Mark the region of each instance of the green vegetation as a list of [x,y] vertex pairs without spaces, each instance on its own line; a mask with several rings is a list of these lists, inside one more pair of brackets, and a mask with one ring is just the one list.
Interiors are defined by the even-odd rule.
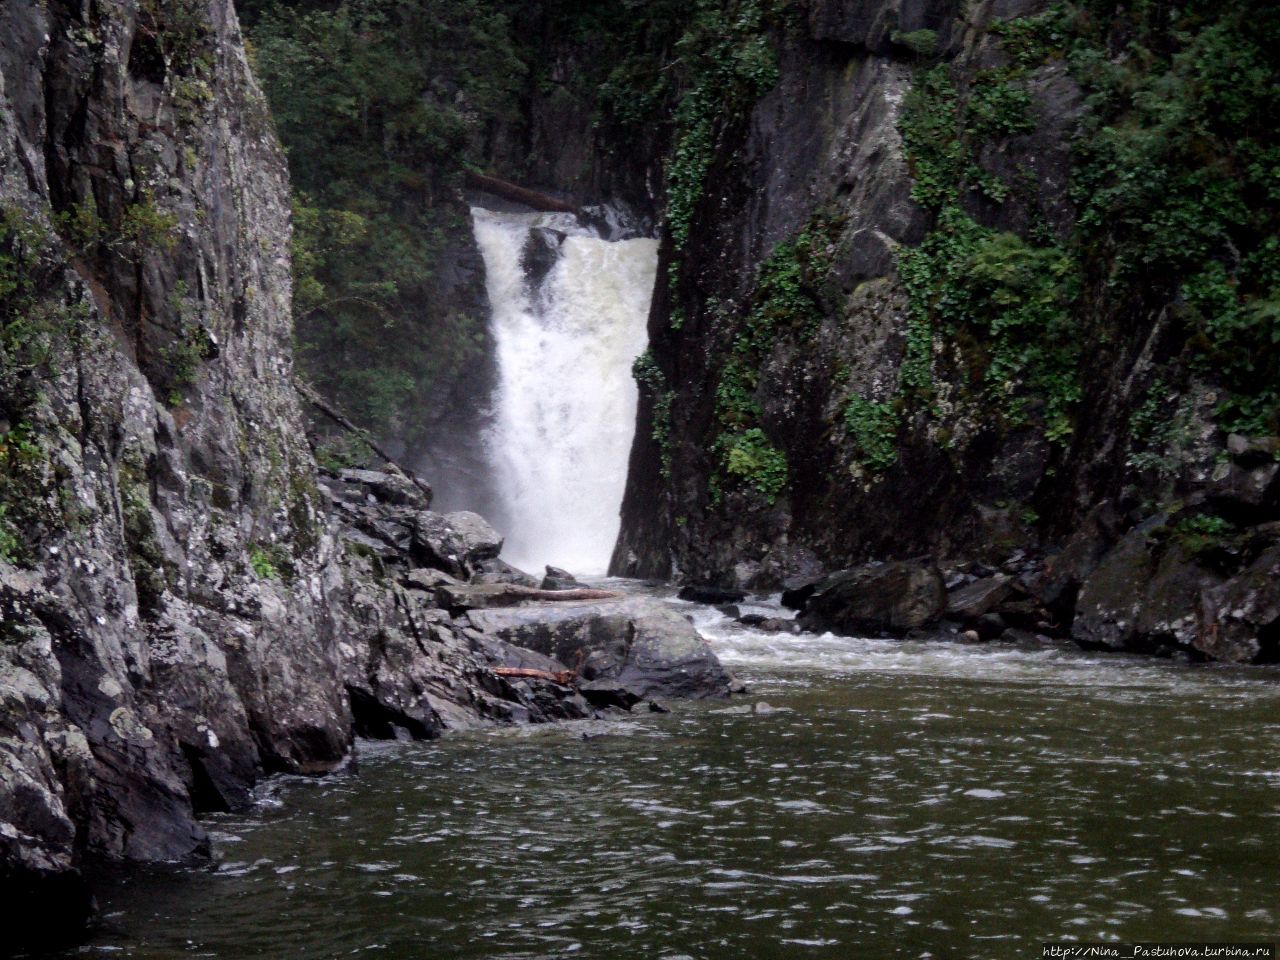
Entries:
[[758,425],[762,414],[756,395],[762,369],[780,336],[802,336],[813,332],[824,316],[824,286],[829,272],[833,239],[839,232],[841,220],[821,213],[796,237],[779,245],[759,269],[749,305],[742,319],[736,322],[724,308],[714,312],[719,323],[733,326],[731,346],[716,387],[716,418],[721,430],[715,445],[727,474],[738,478],[773,502],[786,485],[787,467],[785,455],[771,445]]
[[291,576],[292,570],[292,563],[286,551],[280,545],[274,544],[255,545],[250,552],[249,561],[251,569],[255,576],[263,580],[284,580]]
[[933,56],[937,52],[938,40],[937,32],[931,29],[922,29],[908,32],[894,31],[891,35],[891,41],[908,49],[918,56],[925,57]]
[[965,201],[976,194],[998,202],[1008,198],[1012,186],[979,167],[977,157],[982,146],[1034,129],[1024,65],[984,70],[964,79],[951,64],[939,64],[920,74],[905,104],[901,129],[914,179],[913,199],[937,212],[936,226],[920,245],[900,252],[898,268],[911,300],[906,351],[900,377],[904,395],[928,406],[932,404],[936,343],[959,342],[965,354],[966,368],[956,374],[980,382],[984,395],[1009,425],[1027,423],[1034,399],[1044,407],[1040,417],[1047,437],[1062,443],[1072,433],[1071,410],[1081,397],[1080,370],[1082,344],[1075,320],[1080,298],[1080,268],[1066,250],[1054,243],[1035,245],[1013,234],[984,228],[965,210]]
[[736,0],[730,3],[695,0],[692,20],[675,46],[683,90],[675,112],[676,139],[667,168],[667,227],[677,249],[683,247],[688,238],[694,215],[703,194],[705,177],[718,151],[720,133],[743,118],[755,101],[777,83],[776,57],[765,33],[770,17],[776,17],[778,4],[763,3],[758,0]]
[[1031,66],[1061,57],[1087,93],[1085,117],[1075,139],[1076,167],[1070,188],[1079,213],[1070,251],[1083,275],[1100,277],[1099,299],[1131,309],[1157,309],[1170,301],[1178,305],[1185,347],[1177,361],[1228,392],[1217,414],[1225,430],[1254,434],[1280,432],[1280,186],[1280,8],[1264,0],[1227,4],[1198,0],[1173,8],[1153,3],[1122,5],[1110,0],[1058,3],[1041,15],[1002,25],[1004,44],[1020,65]]
[[1058,246],[1033,247],[1015,235],[982,228],[956,207],[947,207],[939,216],[938,226],[919,247],[902,251],[898,268],[912,300],[908,349],[902,372],[902,386],[924,400],[930,396],[933,332],[962,340],[981,374],[985,395],[1012,426],[1028,422],[1028,400],[1033,396],[1043,401],[1042,423],[1049,439],[1062,442],[1072,433],[1071,408],[1081,398],[1080,369],[1082,344],[1073,319],[1080,284],[1072,259]]
[[20,556],[22,546],[20,540],[7,521],[6,516],[8,505],[0,502],[0,563],[14,564]]
[[725,457],[725,468],[729,475],[739,478],[764,497],[767,503],[773,504],[780,493],[785,489],[788,479],[788,468],[785,454],[776,448],[760,428],[752,428],[722,440]]
[[255,61],[289,156],[294,185],[295,312],[300,363],[310,380],[374,433],[387,432],[413,411],[436,408],[483,344],[483,319],[452,307],[441,267],[454,238],[470,231],[465,212],[455,199],[466,164],[480,161],[481,135],[489,123],[514,117],[526,69],[516,50],[504,3],[479,0],[426,5],[405,0],[347,0],[338,4],[265,2],[248,5]]
[[1237,531],[1235,525],[1220,516],[1208,514],[1196,514],[1179,520],[1173,527],[1173,535],[1178,544],[1191,556],[1200,556],[1230,540]]
[[653,404],[652,415],[653,423],[651,437],[658,445],[661,477],[670,479],[672,462],[672,410],[676,393],[668,387],[667,379],[655,362],[651,350],[647,350],[634,361],[632,371],[633,377],[642,388],[650,392]]
[[843,418],[845,428],[852,443],[856,460],[860,466],[873,473],[880,473],[890,468],[898,460],[897,441],[900,417],[893,402],[873,402],[855,394],[846,403]]

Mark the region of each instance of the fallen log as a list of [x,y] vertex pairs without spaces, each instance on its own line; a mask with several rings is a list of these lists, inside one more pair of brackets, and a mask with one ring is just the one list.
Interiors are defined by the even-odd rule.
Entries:
[[497,196],[544,212],[577,213],[577,209],[572,205],[543,193],[523,187],[504,180],[467,170],[465,177],[466,185],[470,188]]

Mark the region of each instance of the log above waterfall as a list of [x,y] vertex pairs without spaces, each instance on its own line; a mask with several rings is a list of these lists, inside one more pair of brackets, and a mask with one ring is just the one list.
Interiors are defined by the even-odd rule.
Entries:
[[467,170],[465,177],[467,187],[524,205],[539,211],[576,214],[578,210],[575,206],[546,194],[494,177]]

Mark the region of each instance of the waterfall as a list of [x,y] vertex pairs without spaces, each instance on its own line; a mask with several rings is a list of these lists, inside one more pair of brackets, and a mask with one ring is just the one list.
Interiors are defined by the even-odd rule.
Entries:
[[657,243],[651,239],[604,240],[569,215],[500,213],[475,207],[472,211],[476,239],[484,260],[498,375],[492,423],[486,442],[500,508],[495,520],[506,535],[504,559],[536,574],[548,562],[582,575],[605,573],[616,537],[638,397],[630,366],[647,344],[647,316],[656,273]]

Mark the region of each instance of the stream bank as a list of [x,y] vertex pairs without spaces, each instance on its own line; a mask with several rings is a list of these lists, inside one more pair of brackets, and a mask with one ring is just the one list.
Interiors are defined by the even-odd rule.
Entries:
[[[103,888],[107,919],[92,946],[145,960],[187,950],[234,960],[280,949],[307,960],[368,951],[387,958],[416,958],[427,944],[452,956],[490,960],[542,957],[838,958],[855,948],[893,958],[950,957],[1017,960],[1049,940],[1233,940],[1274,938],[1276,850],[1280,685],[1272,668],[1186,667],[1140,657],[1091,654],[1080,650],[777,634],[737,625],[714,609],[667,601],[675,611],[692,615],[720,658],[752,687],[745,702],[686,704],[673,714],[461,733],[430,744],[359,743],[359,776],[270,782],[251,813],[212,819],[216,864],[207,870],[133,874]],[[743,610],[785,617],[775,604]]]

